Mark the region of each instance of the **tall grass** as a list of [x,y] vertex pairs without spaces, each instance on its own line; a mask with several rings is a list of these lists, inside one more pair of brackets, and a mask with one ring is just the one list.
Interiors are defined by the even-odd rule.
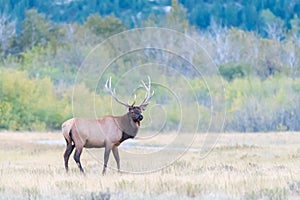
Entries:
[[[192,198],[217,199],[284,199],[300,197],[300,149],[299,145],[300,139],[300,134],[295,133],[265,134],[224,134],[220,136],[217,146],[203,159],[198,151],[188,151],[171,165],[152,173],[141,174],[123,173],[117,173],[113,168],[109,168],[105,176],[101,175],[103,153],[97,150],[92,153],[99,153],[99,159],[95,159],[91,154],[92,150],[84,150],[82,157],[82,164],[86,171],[85,176],[80,173],[71,157],[70,162],[70,172],[66,174],[63,164],[63,158],[64,146],[38,144],[37,141],[42,140],[63,139],[59,133],[0,133],[0,199],[137,199],[188,199]],[[124,156],[121,151],[121,159],[122,167],[126,168],[131,162],[130,157]],[[195,148],[199,148],[204,135],[198,135],[193,146]],[[109,165],[115,168],[115,162],[111,156]],[[153,144],[162,144],[162,140],[156,140]]]

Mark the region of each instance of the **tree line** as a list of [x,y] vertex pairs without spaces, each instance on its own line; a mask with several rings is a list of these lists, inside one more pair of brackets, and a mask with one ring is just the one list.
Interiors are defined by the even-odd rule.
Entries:
[[[123,24],[127,24],[131,28],[141,25],[144,20],[150,16],[155,16],[159,18],[165,18],[166,14],[170,12],[170,6],[180,3],[187,12],[187,18],[191,24],[196,26],[201,29],[206,29],[211,25],[212,21],[223,27],[235,27],[250,31],[255,31],[267,37],[268,28],[275,26],[286,30],[290,30],[294,24],[298,19],[300,11],[300,4],[298,1],[280,0],[255,0],[251,1],[243,0],[179,0],[157,0],[153,1],[141,0],[112,0],[100,0],[80,1],[57,0],[53,1],[47,0],[43,1],[23,0],[2,0],[0,11],[6,15],[11,16],[11,20],[15,20],[19,22],[23,21],[26,15],[24,11],[30,9],[37,9],[39,13],[44,13],[48,19],[57,23],[83,23],[92,14],[98,14],[102,16],[113,15],[121,19]],[[18,28],[22,29],[22,24],[18,24]]]
[[[0,20],[0,42],[1,46],[0,67],[0,129],[21,130],[48,130],[59,129],[62,121],[72,116],[72,88],[76,86],[81,91],[83,100],[92,96],[100,104],[109,105],[110,99],[107,94],[96,94],[88,83],[75,83],[76,74],[84,59],[96,44],[115,34],[134,27],[154,26],[171,28],[185,33],[197,41],[209,54],[215,62],[224,81],[227,116],[225,126],[225,131],[241,131],[245,132],[260,131],[267,131],[300,130],[299,124],[300,116],[300,67],[299,24],[296,13],[299,6],[293,1],[279,1],[280,8],[269,1],[200,1],[196,4],[188,3],[194,1],[150,1],[145,5],[140,1],[103,1],[103,3],[92,1],[82,6],[82,1],[50,1],[29,1],[21,0],[16,3],[12,1],[3,1],[3,13],[13,10],[21,9],[19,14],[12,12],[10,16],[3,14]],[[119,61],[118,70],[124,70],[131,66],[153,59],[173,66],[182,73],[187,75],[196,89],[196,96],[201,116],[199,127],[205,128],[210,118],[210,95],[202,80],[189,73],[189,69],[186,64],[161,51],[141,52],[142,61],[129,56]],[[246,12],[247,8],[254,7],[258,14],[252,18],[258,17],[252,28],[245,28],[246,24],[242,20],[236,25],[225,24],[234,22],[224,16],[225,8],[230,7],[230,2],[240,8],[238,12]],[[175,130],[181,119],[177,108],[165,99],[164,91],[156,91],[155,101],[168,109],[166,116],[168,120],[165,130]],[[201,16],[195,17],[198,12],[192,10],[198,9],[198,3],[207,7],[202,13],[219,5],[223,11],[210,12],[205,25],[197,25],[198,22],[205,23]],[[130,16],[126,10],[132,7],[143,12],[149,11],[149,15],[134,23],[122,15]],[[71,8],[78,11],[73,20],[57,18]],[[62,9],[61,14],[55,14],[59,9],[50,12],[49,6],[57,6]],[[293,10],[292,15],[279,10],[286,7]],[[91,6],[97,10],[105,9],[101,12],[87,12]],[[166,12],[166,6],[172,6],[171,10]],[[183,46],[183,50],[190,51],[189,47]],[[106,53],[113,53],[113,49],[108,49]],[[193,107],[188,107],[189,102],[185,102],[189,111]],[[110,5],[117,11],[110,11]],[[278,19],[282,26],[277,26]],[[157,74],[162,80],[166,78]],[[152,8],[157,5],[161,5],[156,9]],[[222,21],[218,21],[217,13]],[[24,9],[33,7],[38,9]],[[16,21],[14,15],[20,19]],[[247,15],[241,13],[237,16]],[[109,115],[109,110],[104,111]]]

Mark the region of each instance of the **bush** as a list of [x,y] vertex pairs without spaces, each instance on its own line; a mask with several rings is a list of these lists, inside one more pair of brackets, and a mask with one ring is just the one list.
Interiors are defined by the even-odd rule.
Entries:
[[0,129],[21,130],[36,130],[56,129],[60,127],[61,122],[69,116],[71,112],[67,96],[65,96],[58,98],[55,93],[52,82],[49,78],[39,79],[30,79],[25,72],[22,72],[9,69],[0,69],[0,116],[1,114],[0,125]]
[[221,65],[219,68],[220,73],[227,81],[231,81],[235,79],[236,78],[242,78],[248,75],[249,75],[249,66],[247,64],[237,63],[228,63],[230,64]]
[[237,79],[230,84],[227,85],[226,92],[227,108],[228,111],[226,123],[226,130],[229,131],[255,132],[262,131],[300,131],[300,126],[298,122],[300,119],[299,105],[300,99],[299,91],[297,89],[300,83],[300,80],[288,78],[284,76],[273,76],[263,81],[257,78],[252,78],[251,80],[241,79]]

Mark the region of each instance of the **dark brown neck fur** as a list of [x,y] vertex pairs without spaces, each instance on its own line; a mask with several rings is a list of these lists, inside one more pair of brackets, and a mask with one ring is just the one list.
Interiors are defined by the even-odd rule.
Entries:
[[[116,120],[121,131],[122,131],[122,138],[124,137],[125,138],[126,137],[126,139],[135,137],[138,131],[138,128],[135,123],[132,119],[128,113],[124,115],[116,118]],[[128,136],[124,136],[123,135],[125,134]],[[124,141],[125,139],[123,140]]]

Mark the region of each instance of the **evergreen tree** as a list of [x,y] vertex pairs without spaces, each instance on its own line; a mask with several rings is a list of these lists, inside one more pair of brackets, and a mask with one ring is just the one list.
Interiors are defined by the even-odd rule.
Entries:
[[99,14],[94,14],[96,15],[90,15],[86,21],[84,25],[86,27],[94,33],[95,35],[104,37],[105,38],[106,38],[112,35],[123,31],[125,28],[122,24],[122,23],[119,19],[112,15],[102,18]]

